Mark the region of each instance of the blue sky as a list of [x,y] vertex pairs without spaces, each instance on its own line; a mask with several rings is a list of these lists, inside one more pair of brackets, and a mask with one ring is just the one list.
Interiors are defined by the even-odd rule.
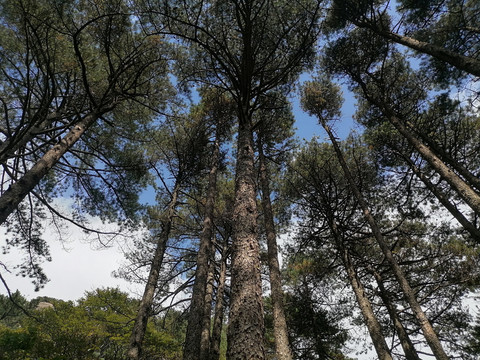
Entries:
[[[72,300],[77,299],[83,295],[84,291],[90,291],[102,286],[119,286],[125,290],[129,291],[129,285],[123,281],[111,278],[111,272],[118,268],[123,259],[123,255],[117,246],[102,250],[93,250],[91,243],[80,240],[85,236],[78,229],[72,228],[67,229],[67,242],[62,244],[55,235],[49,233],[47,223],[45,235],[51,247],[53,262],[44,264],[46,273],[51,280],[44,289],[37,293],[33,291],[33,286],[28,278],[15,277],[11,274],[5,274],[10,288],[14,291],[18,288],[21,292],[31,298],[42,295],[46,295],[59,298]],[[318,123],[316,118],[310,116],[301,110],[297,94],[293,94],[292,101],[293,110],[296,121],[295,126],[297,130],[296,134],[299,139],[309,140],[316,135],[320,141],[326,141],[326,135]],[[341,119],[334,126],[337,136],[344,139],[355,126],[352,117],[354,110],[354,100],[352,95],[344,85],[342,87],[345,99]],[[4,256],[3,260],[13,267],[15,262],[19,260],[20,254],[10,254],[10,256]],[[306,75],[301,77],[301,81],[310,78]],[[5,289],[1,288],[0,293],[5,293]]]
[[[319,124],[317,119],[307,114],[301,109],[298,96],[294,96],[292,100],[293,111],[295,118],[295,126],[297,129],[296,134],[301,141],[301,139],[310,140],[313,136],[318,136],[320,141],[326,141],[327,137],[325,133]],[[359,130],[358,125],[354,123],[353,118],[355,111],[355,100],[353,94],[348,89],[346,85],[341,85],[344,101],[342,109],[342,114],[340,119],[334,123],[334,130],[337,136],[342,139],[346,138],[352,129]],[[308,80],[308,76],[303,76],[300,78],[300,82]]]

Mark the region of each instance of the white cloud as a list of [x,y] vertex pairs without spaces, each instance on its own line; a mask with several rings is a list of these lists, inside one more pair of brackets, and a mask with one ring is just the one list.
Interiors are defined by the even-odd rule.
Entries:
[[[11,273],[6,273],[4,269],[0,269],[1,273],[12,292],[18,289],[23,295],[30,299],[40,296],[48,296],[65,300],[76,300],[83,296],[86,291],[91,291],[101,287],[117,287],[132,294],[139,293],[138,288],[122,279],[117,279],[112,276],[112,272],[118,268],[124,259],[122,250],[127,242],[134,239],[140,233],[131,233],[118,236],[108,243],[108,247],[104,247],[95,236],[88,235],[80,229],[70,224],[64,224],[61,240],[58,233],[50,222],[46,222],[44,237],[50,248],[52,261],[43,263],[43,268],[50,281],[39,291],[35,292],[30,279],[15,275],[14,267],[20,263],[25,255],[13,248],[8,254],[2,256],[1,262],[7,266]],[[118,227],[114,224],[103,224],[98,218],[90,218],[90,227],[107,231],[113,231]],[[55,204],[64,210],[68,208],[69,200],[61,199]],[[1,285],[0,293],[6,294],[6,289]],[[4,245],[4,241],[0,241],[0,245]],[[0,234],[5,232],[0,230]]]

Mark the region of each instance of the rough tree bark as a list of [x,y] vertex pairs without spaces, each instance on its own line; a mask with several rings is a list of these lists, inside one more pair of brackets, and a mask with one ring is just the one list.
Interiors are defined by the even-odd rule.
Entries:
[[213,326],[210,344],[210,360],[219,360],[220,356],[221,333],[222,333],[224,314],[224,294],[227,269],[227,252],[226,247],[227,246],[223,245],[222,254],[220,265],[219,277],[218,281],[216,297],[214,313]]
[[89,127],[104,113],[109,110],[102,110],[93,112],[87,115],[79,122],[72,129],[63,139],[49,150],[37,161],[33,167],[29,170],[19,179],[8,188],[0,197],[0,225],[4,223],[9,215],[16,209],[25,196],[33,190],[47,173],[69,150],[80,138]]
[[171,229],[177,203],[177,200],[180,189],[180,185],[178,179],[171,194],[171,198],[169,203],[163,214],[162,225],[162,229],[158,237],[156,247],[149,274],[142,298],[140,303],[129,343],[129,348],[127,352],[127,357],[132,360],[137,360],[140,358],[142,345],[154,297],[165,252]]
[[215,264],[213,260],[213,249],[214,247],[212,243],[211,255],[212,254],[209,265],[205,295],[204,310],[202,322],[202,327],[200,343],[200,353],[199,358],[201,359],[208,360],[210,356],[211,327],[212,319],[211,317],[212,313],[212,306],[214,286],[214,280]]
[[261,203],[263,212],[264,224],[266,232],[269,274],[273,312],[273,320],[275,343],[275,352],[277,360],[292,360],[293,356],[289,345],[287,325],[283,301],[284,296],[282,288],[280,269],[278,258],[277,238],[275,228],[273,211],[270,196],[269,177],[265,157],[263,150],[263,144],[261,140],[261,134],[259,134],[258,139],[259,167],[260,175],[260,184],[262,195],[262,199]]
[[324,120],[320,119],[320,123],[327,133],[336,153],[343,171],[359,204],[377,242],[383,254],[390,265],[403,293],[413,312],[429,346],[437,360],[448,360],[448,357],[444,350],[442,345],[439,340],[437,335],[430,322],[417,300],[414,291],[410,286],[401,268],[392,253],[375,219],[371,213],[367,204],[355,182],[346,163],[333,132]]
[[208,360],[209,344],[207,334],[203,331],[203,324],[206,306],[206,291],[208,274],[209,260],[211,258],[213,229],[213,217],[217,186],[217,175],[220,150],[219,145],[219,140],[216,138],[211,161],[211,166],[208,179],[208,185],[205,208],[205,213],[199,248],[197,255],[197,263],[193,288],[192,299],[190,307],[183,357],[184,360]]
[[233,235],[231,275],[231,291],[230,320],[227,337],[228,341],[227,358],[231,360],[265,359],[264,344],[264,328],[259,246],[257,234],[257,219],[258,213],[257,208],[252,125],[247,110],[249,105],[243,105],[239,112],[239,125],[237,141],[237,156],[235,190],[235,198],[233,210]]

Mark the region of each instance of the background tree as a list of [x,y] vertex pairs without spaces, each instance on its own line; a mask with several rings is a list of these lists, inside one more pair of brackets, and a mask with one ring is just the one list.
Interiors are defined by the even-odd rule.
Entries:
[[[354,64],[348,64],[344,61],[338,61],[339,67],[330,62],[329,69],[350,75],[365,100],[359,118],[370,128],[382,129],[382,133],[388,136],[389,125],[402,135],[414,150],[419,153],[428,165],[428,171],[432,168],[439,177],[449,185],[450,189],[476,212],[478,197],[474,172],[477,167],[476,160],[464,155],[470,141],[476,142],[477,133],[474,129],[467,137],[452,134],[451,142],[455,140],[455,146],[445,141],[439,142],[439,133],[445,133],[450,126],[451,117],[464,119],[460,122],[466,126],[470,122],[467,109],[461,108],[445,98],[445,94],[431,98],[428,93],[430,84],[426,81],[419,81],[423,76],[420,72],[413,76],[408,65],[399,54],[380,39],[365,40],[365,34],[361,32],[341,39],[332,47],[331,58],[345,51],[354,51],[364,46],[371,46],[373,41],[384,49],[376,54],[372,52],[363,57],[364,61]],[[418,165],[410,159],[407,163],[445,206],[475,239],[478,229],[472,220],[449,197],[450,190],[445,191],[439,186],[434,187],[425,172],[425,165]],[[399,153],[397,144],[395,152]],[[404,161],[407,155],[403,155]],[[387,105],[388,100],[391,104]]]
[[[128,345],[128,341],[132,326],[131,317],[135,314],[138,301],[117,289],[107,288],[89,292],[75,303],[51,299],[46,299],[52,307],[43,309],[36,309],[40,299],[35,299],[29,302],[28,306],[29,310],[34,317],[30,317],[24,314],[20,319],[19,324],[14,327],[8,326],[2,321],[0,336],[1,349],[0,358],[5,359],[23,359],[31,357],[85,359],[96,359],[100,358],[112,360],[124,358],[124,352]],[[179,359],[181,354],[182,333],[176,331],[174,321],[177,314],[171,313],[168,317],[149,324],[145,343],[145,359]],[[166,325],[163,329],[161,323]]]
[[[314,252],[322,252],[325,258],[331,257],[330,262],[336,263],[334,271],[339,273],[342,266],[344,270],[340,273],[345,272],[357,300],[357,305],[361,311],[379,358],[392,359],[391,351],[385,340],[385,333],[374,311],[372,304],[373,300],[366,291],[363,278],[359,272],[358,266],[353,259],[353,250],[362,244],[366,247],[362,228],[364,224],[358,204],[343,176],[332,148],[324,144],[319,144],[314,140],[297,153],[289,173],[288,192],[293,199],[298,199],[298,207],[306,209],[302,211],[302,230],[298,235],[299,249],[313,249],[308,251],[303,250],[307,257],[317,262],[321,259],[328,264],[329,260],[320,257]],[[357,184],[362,188],[362,192],[370,194],[377,185],[378,179],[375,175],[378,171],[371,159],[361,148],[355,140],[351,138],[342,147],[354,172]]]
[[151,314],[154,297],[158,286],[159,278],[167,245],[171,235],[174,220],[177,214],[177,208],[182,196],[182,190],[193,184],[194,179],[203,168],[204,153],[208,139],[206,135],[206,124],[194,118],[189,124],[184,117],[171,118],[171,122],[166,124],[162,132],[158,132],[158,138],[161,148],[153,151],[161,151],[157,155],[157,161],[163,161],[173,179],[173,184],[170,190],[166,178],[158,171],[159,180],[163,183],[165,192],[169,196],[161,202],[151,210],[150,230],[155,243],[153,259],[147,261],[149,272],[131,336],[128,357],[132,359],[137,359],[141,357],[142,344],[148,320]]
[[478,58],[478,44],[479,28],[475,20],[478,15],[478,5],[473,1],[454,0],[450,1],[425,1],[420,4],[410,0],[400,1],[396,9],[392,8],[390,2],[380,1],[366,1],[358,2],[347,0],[332,1],[329,24],[334,28],[341,28],[349,22],[360,28],[368,29],[384,38],[408,47],[423,55],[429,55],[424,64],[429,67],[435,78],[441,83],[446,84],[449,80],[465,76],[465,73],[480,76],[480,62]]
[[[47,214],[77,224],[85,230],[91,230],[81,223],[81,216],[73,217],[63,214],[52,205],[52,198],[72,189],[71,183],[80,203],[75,212],[82,214],[88,213],[124,222],[139,209],[137,192],[144,184],[143,176],[147,170],[138,158],[142,153],[134,150],[133,142],[120,131],[116,132],[117,142],[105,140],[122,124],[130,130],[144,129],[153,115],[151,108],[161,109],[164,99],[170,95],[166,73],[168,68],[162,44],[155,39],[139,35],[126,13],[126,5],[120,1],[106,2],[101,5],[90,7],[87,3],[71,4],[60,4],[49,2],[3,1],[2,35],[8,58],[2,65],[2,89],[3,109],[2,126],[5,130],[2,136],[2,174],[0,205],[0,223],[6,221],[8,216],[17,209],[16,216],[6,223],[10,238],[7,245],[31,250],[24,264],[20,265],[21,274],[33,276],[38,287],[47,280],[38,263],[42,257],[49,259],[47,247],[41,237],[41,226],[39,220]],[[87,128],[91,136],[87,139],[84,134]],[[9,41],[8,37],[15,38],[17,42]]]
[[[213,89],[204,92],[202,108],[199,109],[200,115],[206,123],[210,123],[215,130],[210,159],[208,181],[206,191],[203,227],[200,237],[196,263],[195,280],[193,287],[185,342],[184,359],[196,359],[205,360],[209,359],[210,339],[211,295],[208,295],[209,273],[211,273],[210,282],[212,289],[215,251],[212,241],[214,234],[214,212],[217,189],[217,174],[221,165],[220,145],[228,134],[222,134],[230,125],[234,112],[233,104],[227,96]],[[207,296],[210,298],[208,302]]]
[[[257,149],[258,155],[259,189],[261,193],[261,205],[263,225],[267,246],[267,262],[269,275],[273,323],[273,330],[275,341],[275,356],[280,360],[288,360],[293,358],[289,343],[287,325],[284,306],[284,294],[282,288],[282,280],[280,270],[274,207],[271,198],[274,191],[273,178],[278,175],[279,170],[274,168],[271,163],[275,162],[275,167],[280,167],[284,163],[290,146],[289,140],[292,136],[293,117],[289,108],[287,101],[277,94],[269,93],[264,98],[261,110],[257,113]],[[274,157],[275,161],[269,161],[269,157]],[[272,175],[272,169],[276,173]]]
[[316,83],[318,84],[310,83],[309,86],[304,88],[304,94],[302,98],[302,103],[305,109],[318,117],[320,123],[326,132],[332,144],[344,174],[357,200],[377,242],[386,260],[389,264],[411,308],[415,315],[429,346],[437,359],[446,359],[448,358],[439,340],[437,335],[425,313],[421,307],[402,269],[399,265],[387,243],[375,218],[372,214],[369,206],[359,189],[354,180],[331,128],[328,122],[338,113],[338,88],[332,87],[327,83]]
[[229,90],[235,102],[238,120],[236,178],[236,198],[233,215],[232,291],[229,332],[229,357],[233,359],[249,357],[264,358],[263,342],[257,341],[263,337],[263,314],[261,294],[259,251],[256,229],[256,192],[254,168],[253,131],[252,117],[259,103],[260,96],[269,90],[290,84],[312,54],[312,46],[316,36],[319,5],[316,1],[296,2],[266,2],[262,1],[240,2],[189,2],[154,1],[148,2],[145,10],[149,15],[150,28],[153,33],[170,33],[194,45],[202,68],[201,73],[209,75],[201,77]]

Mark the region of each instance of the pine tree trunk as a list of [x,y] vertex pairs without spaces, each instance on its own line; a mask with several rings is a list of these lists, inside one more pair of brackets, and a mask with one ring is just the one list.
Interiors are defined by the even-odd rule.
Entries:
[[210,360],[219,360],[220,356],[220,351],[221,337],[223,325],[224,311],[224,293],[226,277],[227,267],[226,263],[227,259],[227,251],[224,245],[223,248],[221,261],[217,290],[215,306],[215,310],[211,340],[210,356]]
[[457,161],[448,155],[440,146],[423,134],[420,133],[419,135],[423,141],[425,141],[428,146],[432,148],[433,152],[435,152],[445,163],[449,165],[454,169],[472,186],[476,188],[476,189],[480,191],[480,177],[476,176],[470,172],[467,168]]
[[439,201],[455,218],[470,234],[475,240],[480,242],[480,230],[475,227],[457,208],[454,204],[451,203],[447,195],[441,191],[438,187],[431,183],[427,176],[413,163],[409,157],[401,155],[407,163],[410,168],[419,179],[424,183],[426,187]]
[[382,106],[389,120],[392,124],[422,156],[432,167],[458,194],[477,214],[480,214],[480,194],[474,191],[474,190],[449,168],[448,168],[442,160],[408,130],[404,124],[385,107]]
[[410,286],[401,268],[392,253],[388,245],[384,239],[379,227],[368,207],[350,172],[333,133],[327,124],[321,120],[322,125],[329,137],[348,182],[363,211],[363,213],[382,252],[390,265],[403,293],[413,312],[428,344],[437,360],[449,360],[430,322],[421,307],[416,298],[413,290]]
[[210,337],[212,318],[211,320],[212,310],[212,306],[214,286],[213,282],[214,282],[215,263],[213,260],[213,243],[212,248],[210,252],[212,253],[212,258],[210,261],[205,294],[204,309],[203,317],[202,322],[202,326],[200,346],[200,351],[198,359],[203,360],[209,360],[210,354],[210,347],[211,335]]
[[373,273],[379,288],[379,294],[387,310],[397,332],[397,334],[400,340],[400,343],[404,352],[406,360],[421,360],[416,351],[411,340],[406,331],[398,315],[394,305],[391,301],[388,292],[384,287],[383,280],[381,276],[377,271],[373,270]]
[[163,261],[163,259],[170,233],[177,203],[178,194],[180,189],[178,180],[172,192],[172,196],[167,208],[163,214],[162,225],[162,229],[158,237],[157,243],[149,274],[142,299],[140,303],[139,307],[130,339],[127,355],[128,359],[134,360],[138,360],[141,355],[142,343],[144,338],[149,317]]
[[77,123],[69,133],[58,143],[49,150],[37,161],[33,167],[29,170],[18,180],[9,187],[0,197],[0,225],[4,223],[9,215],[17,208],[20,203],[39,183],[47,173],[59,160],[62,156],[66,154],[69,150],[80,138],[87,129],[91,125],[100,117],[103,112],[92,112],[84,117],[81,121]]
[[259,244],[257,234],[257,210],[253,142],[253,137],[250,120],[245,110],[241,109],[237,142],[237,158],[235,186],[235,198],[233,210],[233,234],[231,278],[231,300],[228,333],[228,342],[227,359],[232,360],[248,360],[252,359],[261,360],[265,359],[264,346],[264,331],[263,306],[259,250]]
[[437,45],[433,45],[429,43],[417,40],[408,36],[404,36],[385,30],[383,30],[374,25],[358,21],[351,21],[359,27],[371,29],[375,33],[385,38],[393,41],[397,43],[408,47],[412,49],[431,56],[439,60],[446,62],[460,70],[464,71],[478,77],[480,76],[480,61],[476,59],[466,56],[460,54]]
[[341,235],[337,227],[332,214],[329,214],[329,227],[331,228],[337,248],[341,254],[342,262],[347,273],[348,278],[354,292],[358,304],[374,346],[379,360],[392,360],[392,357],[384,336],[381,326],[373,310],[371,303],[359,278],[356,270],[349,254],[348,250],[343,243]]
[[373,311],[372,306],[368,298],[352,263],[347,250],[345,248],[342,252],[343,260],[348,276],[351,285],[363,316],[378,357],[381,360],[392,360],[392,357],[384,336],[382,332],[381,326],[376,317]]
[[214,147],[208,181],[208,186],[203,225],[197,257],[197,263],[193,288],[192,299],[190,307],[188,325],[187,325],[185,345],[183,356],[183,360],[208,360],[208,355],[209,347],[205,339],[201,347],[204,314],[206,306],[205,302],[208,272],[209,260],[211,256],[213,229],[213,216],[217,186],[216,186],[219,155],[219,143],[217,138]]
[[275,352],[277,360],[292,360],[293,356],[289,344],[288,333],[283,301],[284,296],[282,288],[280,269],[278,258],[277,239],[274,222],[274,218],[270,196],[269,178],[263,151],[263,145],[261,139],[262,134],[259,134],[258,139],[259,164],[260,170],[260,183],[262,194],[262,205],[265,229],[266,233],[267,241],[268,263],[273,311],[273,320],[275,343]]
[[39,124],[22,131],[20,134],[15,133],[14,139],[8,137],[4,142],[0,143],[0,164],[4,164],[9,158],[13,157],[16,151],[24,146],[45,129],[52,124],[52,123],[58,116],[57,112],[50,114]]
[[428,162],[431,167],[445,180],[470,207],[475,213],[480,214],[480,194],[478,193],[449,168],[433,151],[419,140],[405,125],[398,117],[396,117],[390,107],[384,102],[370,96],[365,83],[357,78],[356,79],[362,88],[366,98],[373,104],[380,108],[389,121],[398,131],[420,154],[424,160]]

